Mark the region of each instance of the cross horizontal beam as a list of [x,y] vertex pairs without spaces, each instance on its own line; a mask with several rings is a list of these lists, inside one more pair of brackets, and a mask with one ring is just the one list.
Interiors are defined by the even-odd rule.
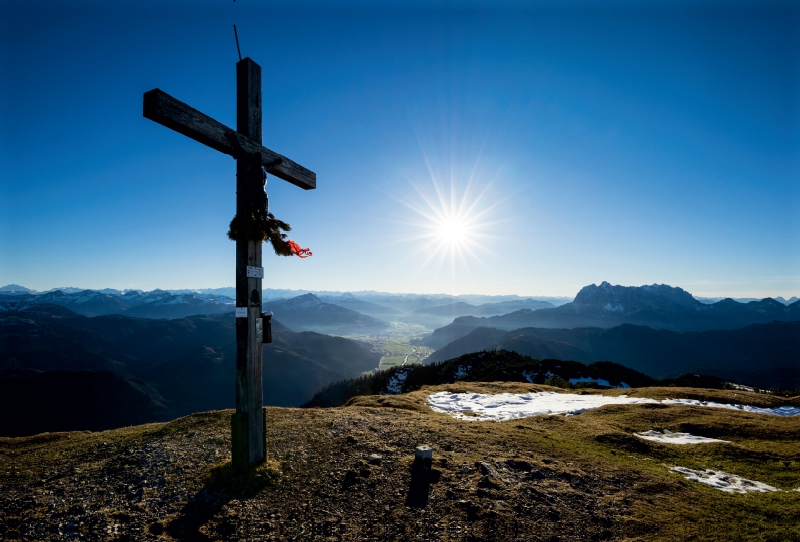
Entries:
[[144,93],[143,108],[144,117],[163,125],[225,154],[238,158],[248,154],[259,154],[263,164],[271,174],[306,190],[316,188],[316,174],[291,160],[269,149],[167,94],[158,88]]

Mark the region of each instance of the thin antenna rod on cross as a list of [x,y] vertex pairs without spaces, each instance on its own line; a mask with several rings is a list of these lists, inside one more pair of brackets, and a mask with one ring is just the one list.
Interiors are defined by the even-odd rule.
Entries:
[[238,35],[235,23],[233,26],[235,35],[237,50],[240,62],[242,59],[242,57],[239,44]]

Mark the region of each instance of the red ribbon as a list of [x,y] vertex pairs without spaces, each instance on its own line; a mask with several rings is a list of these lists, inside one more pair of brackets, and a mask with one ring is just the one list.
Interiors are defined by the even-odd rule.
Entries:
[[287,242],[290,248],[291,252],[301,258],[305,258],[313,255],[309,248],[302,248],[295,242],[289,239]]

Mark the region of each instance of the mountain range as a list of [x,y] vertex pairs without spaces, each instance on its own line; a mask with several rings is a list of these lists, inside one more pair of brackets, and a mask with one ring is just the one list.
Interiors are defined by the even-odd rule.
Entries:
[[444,361],[427,364],[397,367],[371,374],[333,383],[320,390],[304,407],[334,407],[346,404],[353,405],[352,399],[359,396],[380,396],[379,404],[388,396],[413,392],[425,386],[435,386],[460,382],[515,382],[547,385],[571,389],[600,388],[635,388],[659,386],[722,389],[738,386],[718,377],[687,374],[674,378],[658,380],[625,366],[613,362],[601,361],[588,364],[557,359],[537,359],[508,350],[474,352]]
[[[196,316],[172,320],[135,318],[122,315],[84,316],[58,305],[38,303],[12,309],[0,307],[0,407],[17,414],[0,418],[0,435],[18,435],[49,431],[90,429],[97,430],[129,424],[170,419],[193,412],[234,407],[235,347],[234,319],[232,314]],[[273,319],[273,343],[264,346],[264,404],[280,406],[296,406],[307,400],[319,389],[330,382],[354,376],[377,367],[381,355],[355,341],[309,332],[295,332]]]
[[62,306],[84,316],[97,316],[115,314],[147,318],[179,318],[200,314],[217,314],[234,311],[234,300],[225,296],[209,294],[175,294],[159,289],[148,292],[130,290],[125,292],[85,290],[70,292],[59,290],[38,294],[17,291],[11,295],[8,290],[0,292],[0,309],[28,307],[35,304],[52,304]]
[[[284,406],[299,405],[328,383],[353,377],[376,368],[381,356],[366,344],[330,335],[379,335],[391,321],[450,321],[451,315],[469,311],[422,340],[437,350],[429,360],[446,360],[469,352],[507,350],[532,356],[588,363],[614,361],[656,378],[692,371],[766,387],[798,387],[800,300],[786,305],[770,298],[741,304],[729,298],[708,305],[681,289],[663,285],[624,287],[606,283],[584,287],[572,302],[556,306],[537,298],[500,297],[486,304],[486,297],[371,294],[316,295],[309,293],[287,299],[264,300],[263,310],[273,312],[273,343],[265,346],[264,376],[265,403]],[[36,293],[15,284],[0,288],[0,406],[23,413],[0,420],[0,434],[77,429],[96,429],[155,420],[232,405],[235,362],[233,300],[217,291],[197,292],[88,290]]]
[[340,296],[319,296],[320,300],[343,307],[389,322],[396,321],[433,327],[445,325],[460,316],[488,316],[504,314],[523,309],[554,308],[554,303],[530,298],[505,300],[479,304],[457,301],[452,297],[435,297],[399,295],[395,296],[385,296],[381,299],[382,304],[357,297],[350,293],[346,293]]
[[311,293],[288,299],[267,301],[262,304],[262,311],[267,312],[274,312],[274,317],[293,329],[300,331],[316,331],[322,333],[349,334],[355,333],[362,334],[372,334],[380,332],[388,327],[388,323],[347,308],[324,301]]
[[461,301],[430,306],[415,310],[403,318],[407,322],[433,326],[445,324],[456,318],[464,316],[493,316],[506,314],[520,310],[536,310],[546,308],[555,308],[553,304],[547,301],[534,300],[530,299],[513,300],[475,305]]
[[[693,296],[699,301],[709,304],[718,302],[728,298],[720,297],[707,297]],[[778,296],[773,299],[785,305],[788,305],[800,300],[797,296],[793,296],[786,300],[783,296]],[[740,303],[748,303],[752,301],[758,301],[764,298],[758,298],[749,297],[745,298],[730,298]]]
[[609,328],[626,323],[676,331],[696,331],[718,329],[732,329],[756,323],[800,320],[800,301],[785,305],[770,298],[744,303],[728,299],[710,304],[700,302],[687,292],[679,288],[666,285],[654,285],[638,287],[613,286],[605,281],[598,286],[594,284],[581,289],[574,301],[557,307],[535,310],[523,309],[504,315],[485,317],[466,316],[457,318],[449,325],[436,330],[421,343],[438,349],[482,326],[509,331],[526,327],[549,328],[561,328],[592,327]]
[[360,299],[349,293],[345,293],[344,295],[336,297],[330,296],[318,296],[318,299],[348,309],[359,312],[363,314],[380,320],[389,321],[395,320],[404,315],[402,311],[366,300]]
[[767,324],[755,324],[738,329],[691,332],[678,332],[626,324],[607,329],[597,327],[565,329],[525,328],[510,331],[488,328],[478,328],[433,353],[428,359],[429,362],[443,361],[476,351],[508,350],[537,359],[556,359],[590,363],[601,361],[615,362],[658,379],[673,378],[685,373],[705,374],[747,383],[767,388],[800,388],[800,321],[784,322],[775,321]]

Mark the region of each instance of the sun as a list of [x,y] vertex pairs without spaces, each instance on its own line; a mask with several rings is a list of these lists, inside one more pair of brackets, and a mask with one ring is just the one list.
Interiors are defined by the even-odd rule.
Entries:
[[493,232],[494,226],[506,219],[497,219],[496,207],[503,201],[496,201],[490,190],[494,180],[490,179],[482,181],[471,174],[461,181],[454,175],[445,184],[431,174],[431,183],[409,182],[413,191],[404,198],[396,198],[410,213],[401,223],[405,225],[407,233],[399,242],[413,243],[414,247],[410,257],[419,273],[433,263],[436,277],[441,272],[448,273],[452,278],[471,276],[471,263],[486,267],[485,259],[495,260],[497,256],[492,248],[497,245],[497,239]]
[[438,235],[443,242],[452,245],[460,245],[469,241],[470,230],[469,225],[465,220],[460,217],[449,217],[437,223]]

